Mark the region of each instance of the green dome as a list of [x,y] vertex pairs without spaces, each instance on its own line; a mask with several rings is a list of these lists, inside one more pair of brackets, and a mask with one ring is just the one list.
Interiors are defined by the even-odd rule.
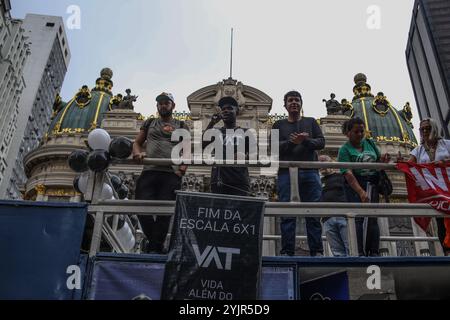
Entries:
[[104,116],[104,113],[110,110],[110,103],[113,97],[111,91],[113,84],[111,80],[112,72],[110,69],[103,69],[101,73],[101,77],[97,79],[95,88],[91,90],[86,86],[83,86],[75,96],[68,103],[64,103],[60,100],[56,100],[54,107],[54,117],[48,131],[48,135],[54,135],[68,133],[81,133],[88,132],[100,126]]
[[362,74],[358,74],[355,78],[356,85],[353,90],[355,95],[351,104],[343,100],[343,105],[352,117],[358,117],[364,120],[366,127],[367,136],[372,138],[376,141],[381,142],[398,142],[407,144],[412,147],[417,146],[417,141],[413,131],[413,126],[411,122],[412,116],[408,102],[403,109],[399,111],[393,107],[381,91],[375,96],[371,94],[371,89],[370,85],[366,83],[366,77]]

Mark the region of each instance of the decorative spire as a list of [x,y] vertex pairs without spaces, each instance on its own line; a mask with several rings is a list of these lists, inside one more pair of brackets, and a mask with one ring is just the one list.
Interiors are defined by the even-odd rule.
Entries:
[[355,95],[353,99],[353,101],[360,98],[367,97],[374,97],[371,93],[371,86],[367,83],[367,79],[366,75],[362,73],[358,73],[354,78],[355,85],[353,89],[353,91]]
[[94,91],[101,91],[112,95],[111,91],[113,86],[113,81],[111,80],[113,76],[113,72],[112,70],[108,68],[103,68],[100,73],[100,77],[96,81],[96,85],[94,89],[91,90]]

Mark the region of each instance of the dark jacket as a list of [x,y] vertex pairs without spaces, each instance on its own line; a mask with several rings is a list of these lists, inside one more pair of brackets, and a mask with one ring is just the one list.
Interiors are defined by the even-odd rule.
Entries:
[[[344,176],[340,173],[333,173],[322,178],[322,182],[323,186],[322,193],[321,202],[347,202],[345,190],[345,180]],[[324,222],[330,218],[329,217],[322,218],[322,222]]]
[[[280,161],[317,161],[318,159],[317,151],[325,148],[325,139],[320,127],[314,118],[303,117],[295,123],[291,123],[286,119],[278,121],[273,125],[272,129],[279,129],[279,157]],[[293,133],[301,133],[305,132],[309,134],[309,138],[305,139],[301,144],[297,145],[290,142],[290,135]],[[289,171],[285,168],[280,170],[280,173],[284,171]]]

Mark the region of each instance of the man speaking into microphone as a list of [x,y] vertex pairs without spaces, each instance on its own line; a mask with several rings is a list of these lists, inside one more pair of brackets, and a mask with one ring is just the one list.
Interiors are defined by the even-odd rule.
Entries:
[[[221,109],[220,113],[213,116],[205,132],[212,129],[221,119],[225,125],[220,129],[221,137],[221,144],[223,148],[223,159],[218,159],[216,153],[216,160],[222,161],[231,157],[227,153],[227,149],[231,149],[230,144],[232,145],[233,153],[232,158],[237,159],[238,152],[243,149],[241,144],[245,144],[245,158],[248,159],[249,146],[250,142],[248,137],[245,133],[248,129],[238,127],[236,123],[236,119],[239,112],[238,103],[233,97],[226,96],[219,100],[218,105]],[[213,166],[211,174],[211,193],[245,196],[250,196],[250,185],[248,168],[244,166],[228,167]],[[203,148],[210,144],[210,142],[203,142]]]

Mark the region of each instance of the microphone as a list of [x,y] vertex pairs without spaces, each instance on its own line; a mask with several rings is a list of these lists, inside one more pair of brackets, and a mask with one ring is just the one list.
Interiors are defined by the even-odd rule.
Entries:
[[212,116],[212,118],[214,121],[218,121],[222,120],[222,115],[219,113],[215,114]]

